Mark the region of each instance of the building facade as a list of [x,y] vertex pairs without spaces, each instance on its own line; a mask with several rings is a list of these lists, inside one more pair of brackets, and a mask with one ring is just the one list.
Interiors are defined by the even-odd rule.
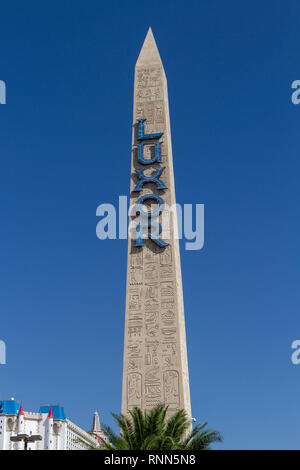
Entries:
[[104,438],[104,434],[101,430],[98,413],[95,412],[91,431],[87,432],[68,419],[65,414],[64,408],[59,405],[47,405],[41,406],[38,412],[32,412],[24,411],[22,405],[13,399],[10,400],[0,401],[0,450],[87,450],[89,446],[96,447],[101,446],[100,436]]

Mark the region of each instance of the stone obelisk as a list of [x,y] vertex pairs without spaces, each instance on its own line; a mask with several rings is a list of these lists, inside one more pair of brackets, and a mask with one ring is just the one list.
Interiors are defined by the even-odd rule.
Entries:
[[[168,209],[176,204],[175,194],[167,82],[161,59],[150,27],[135,67],[131,176],[130,206],[142,208],[129,218],[130,224],[138,214],[142,221],[133,232],[135,236],[129,237],[128,254],[125,329],[122,404],[122,413],[126,414],[135,406],[149,410],[159,403],[168,404],[168,416],[172,415],[176,410],[185,409],[190,418],[191,413],[189,381],[180,258],[176,212]],[[167,211],[169,218],[169,239],[163,238],[160,225]],[[149,219],[149,210],[153,217]]]

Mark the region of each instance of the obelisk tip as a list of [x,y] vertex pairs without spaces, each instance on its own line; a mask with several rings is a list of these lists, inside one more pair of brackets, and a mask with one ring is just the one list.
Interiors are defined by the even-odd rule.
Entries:
[[137,66],[143,65],[160,64],[162,63],[161,60],[159,52],[155,41],[152,30],[150,25],[147,34],[140,52],[138,59],[136,63]]

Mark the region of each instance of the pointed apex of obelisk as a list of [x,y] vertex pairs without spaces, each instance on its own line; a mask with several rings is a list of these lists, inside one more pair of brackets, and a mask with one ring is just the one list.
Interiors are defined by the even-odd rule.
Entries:
[[158,49],[153,35],[151,27],[150,26],[140,52],[138,59],[136,63],[137,66],[143,65],[158,64],[162,64],[162,63]]

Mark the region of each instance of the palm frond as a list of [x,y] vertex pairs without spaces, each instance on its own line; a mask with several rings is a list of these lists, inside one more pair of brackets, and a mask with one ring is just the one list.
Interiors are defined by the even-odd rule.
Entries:
[[100,439],[103,444],[100,449],[107,450],[205,450],[210,449],[212,444],[218,442],[222,442],[222,437],[220,433],[214,430],[206,429],[207,422],[201,423],[194,427],[192,431],[187,434],[191,426],[191,420],[187,415],[185,410],[179,410],[175,413],[168,420],[166,419],[168,408],[165,404],[160,404],[149,410],[142,411],[138,406],[130,410],[128,415],[110,413],[120,428],[120,435],[118,435],[108,426],[103,425],[102,427],[108,440]]

